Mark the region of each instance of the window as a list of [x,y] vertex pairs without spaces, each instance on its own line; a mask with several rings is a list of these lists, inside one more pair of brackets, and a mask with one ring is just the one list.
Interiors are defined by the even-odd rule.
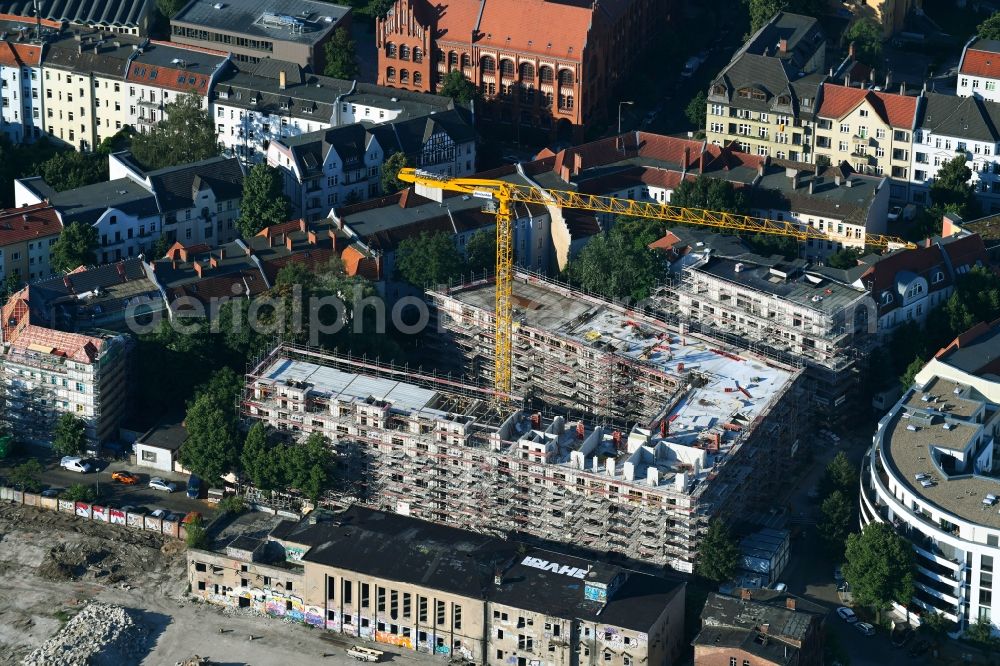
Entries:
[[366,608],[370,607],[370,585],[367,583],[361,583],[360,587],[361,601],[361,607]]
[[422,85],[422,72],[413,72],[413,85],[417,87]]
[[534,66],[530,63],[522,63],[520,66],[520,78],[523,80],[533,80],[535,77],[535,71]]
[[397,58],[397,48],[395,44],[391,42],[386,42],[386,53],[387,57],[393,58]]
[[884,129],[876,129],[876,139],[884,139],[886,135],[886,133]]
[[573,84],[574,80],[574,76],[572,71],[567,69],[563,69],[559,71],[558,79],[561,86],[569,86]]
[[399,58],[402,60],[410,60],[410,48],[404,44],[399,47]]
[[413,47],[413,61],[416,63],[422,63],[423,58],[423,54],[422,50],[418,47]]
[[349,604],[353,603],[353,597],[352,582],[344,579],[343,584],[343,593],[342,602],[345,604]]
[[422,596],[418,596],[418,620],[423,623],[427,623],[428,611],[428,602],[427,598]]
[[486,55],[481,58],[480,63],[480,67],[481,71],[485,74],[491,74],[495,73],[496,67],[496,62],[490,55]]
[[156,452],[143,449],[142,454],[142,460],[145,462],[150,462],[155,463],[157,460],[157,454]]
[[506,59],[500,60],[500,72],[501,76],[508,77],[513,77],[515,68],[512,60]]
[[445,624],[445,602],[438,600],[436,603],[436,619],[435,623],[440,626]]
[[396,76],[396,71],[394,67],[387,67],[386,72],[386,78],[390,81],[394,81]]
[[850,133],[850,125],[847,123],[841,123],[840,126],[840,132],[843,133]]
[[380,587],[376,586],[377,606],[377,611],[384,613],[386,608],[386,601],[385,588]]
[[729,662],[730,666],[737,666],[737,658],[735,657],[730,657]]
[[453,623],[454,629],[459,630],[462,626],[462,609],[460,605],[453,605]]
[[546,66],[542,66],[539,70],[539,78],[542,83],[553,83],[553,71],[551,67]]

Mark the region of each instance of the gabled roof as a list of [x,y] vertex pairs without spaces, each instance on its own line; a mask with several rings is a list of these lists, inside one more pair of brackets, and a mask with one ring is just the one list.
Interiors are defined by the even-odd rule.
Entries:
[[936,134],[987,142],[995,142],[1000,140],[1000,103],[989,101],[976,97],[962,97],[933,93],[925,93],[925,101],[919,114],[918,127]]
[[145,43],[129,66],[125,77],[128,81],[181,92],[195,92],[203,96],[208,94],[209,81],[213,73],[228,57],[225,52],[152,40]]
[[[143,19],[147,17],[155,0],[56,0],[52,2],[39,2],[38,6],[44,19],[55,21],[97,26],[140,28]],[[0,13],[11,14],[27,18],[34,18],[34,0],[5,0],[0,2]]]
[[114,208],[124,213],[142,217],[156,216],[159,212],[153,194],[129,178],[123,178],[89,185],[74,189],[57,192],[40,177],[18,179],[21,184],[43,199],[48,199],[51,204],[59,213],[64,224],[69,224],[78,221],[87,224],[93,224],[110,208]]
[[104,343],[103,338],[66,332],[41,327],[29,324],[18,331],[11,342],[13,348],[36,353],[44,353],[66,358],[81,363],[93,363],[99,356]]
[[1000,78],[1000,42],[992,40],[981,39],[974,42],[965,52],[959,67],[960,73],[976,76],[982,76],[988,78]]
[[242,194],[244,174],[238,158],[215,157],[198,162],[166,168],[146,173],[158,200],[161,212],[165,213],[194,207],[198,189],[208,188],[213,192],[217,201],[241,199]]
[[918,97],[914,97],[859,88],[854,88],[824,82],[822,103],[816,115],[820,117],[837,120],[844,117],[864,102],[868,103],[884,122],[892,127],[911,129],[914,125]]
[[27,67],[38,66],[41,61],[42,49],[40,45],[20,43],[14,43],[4,40],[0,44],[0,65],[11,67]]
[[0,247],[34,239],[57,235],[61,232],[62,228],[58,215],[52,205],[41,203],[25,207],[0,210]]

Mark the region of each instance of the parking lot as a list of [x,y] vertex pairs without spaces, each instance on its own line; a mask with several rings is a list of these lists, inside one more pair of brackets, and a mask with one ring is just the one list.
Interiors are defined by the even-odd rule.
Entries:
[[[143,507],[149,510],[164,509],[169,512],[184,514],[191,511],[201,512],[207,521],[215,513],[214,506],[203,499],[191,499],[186,496],[187,475],[146,470],[121,460],[87,459],[94,464],[95,471],[83,473],[62,469],[59,465],[59,457],[48,451],[28,451],[0,461],[0,480],[9,477],[12,468],[33,457],[41,462],[45,470],[40,479],[44,488],[64,490],[75,484],[83,484],[93,487],[97,493],[98,502],[116,507],[130,506]],[[174,493],[149,488],[149,479],[157,475],[177,485]],[[112,473],[120,470],[128,471],[138,476],[139,481],[131,486],[112,480]],[[202,497],[206,493],[203,486]]]

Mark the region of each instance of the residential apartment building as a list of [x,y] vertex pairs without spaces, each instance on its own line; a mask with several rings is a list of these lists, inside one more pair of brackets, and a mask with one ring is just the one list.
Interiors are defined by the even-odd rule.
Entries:
[[377,83],[413,91],[435,91],[446,73],[457,70],[476,85],[490,103],[480,110],[482,117],[509,127],[513,137],[531,131],[580,140],[585,124],[606,117],[608,97],[664,27],[674,4],[668,0],[623,0],[610,9],[596,2],[564,4],[535,0],[504,1],[484,4],[474,0],[451,0],[440,6],[424,0],[398,0],[385,16],[376,21],[376,44],[379,51]]
[[[914,9],[920,8],[921,0],[857,0],[855,13],[858,18],[871,18],[881,27],[883,38],[887,39],[904,28],[907,15]],[[873,66],[878,63],[869,63]]]
[[957,78],[957,95],[961,97],[978,97],[995,102],[1000,102],[1000,90],[998,86],[1000,82],[1000,42],[973,37],[965,45],[959,62]]
[[997,513],[998,484],[992,447],[998,432],[1000,385],[995,380],[999,322],[975,327],[938,352],[934,360],[918,373],[912,385],[879,423],[871,449],[863,461],[861,487],[861,525],[879,521],[889,525],[912,544],[916,556],[914,604],[958,624],[962,631],[978,621],[990,622],[996,631],[1000,614],[994,595],[993,571],[1000,554],[1000,518]]
[[41,74],[42,47],[36,44],[14,43],[3,41],[0,45],[0,86],[3,92],[0,110],[0,118],[4,135],[13,143],[30,142],[40,137],[44,125],[42,121],[43,109]]
[[239,64],[222,74],[213,92],[212,109],[220,141],[228,154],[236,155],[246,162],[264,161],[270,142],[359,122],[373,124],[421,118],[453,109],[455,104],[449,98],[308,74],[298,64],[267,58],[255,64]]
[[685,585],[590,558],[584,558],[355,506],[335,515],[319,509],[297,523],[256,514],[240,518],[224,531],[211,550],[191,550],[188,554],[188,575],[193,595],[215,604],[242,608],[399,648],[483,664],[600,662],[618,666],[634,666],[641,663],[673,664],[680,656],[683,633]]
[[732,666],[736,664],[759,666],[778,666],[816,664],[823,663],[824,624],[827,611],[824,607],[793,595],[766,590],[741,589],[736,597],[711,592],[701,613],[701,629],[693,642],[695,650],[694,666]]
[[244,173],[240,161],[233,157],[216,157],[196,162],[147,172],[128,151],[110,155],[110,179],[129,178],[155,195],[160,221],[159,228],[147,227],[144,232],[156,237],[164,234],[171,243],[179,240],[188,245],[200,243],[217,245],[230,242],[240,235],[236,226],[242,198]]
[[237,62],[256,63],[267,57],[293,62],[316,73],[322,73],[325,63],[325,47],[339,27],[350,30],[352,7],[311,0],[234,0],[225,4],[208,0],[195,0],[186,4],[170,21],[171,42],[229,52]]
[[85,421],[87,440],[96,444],[118,438],[118,426],[124,414],[127,401],[126,387],[128,344],[125,337],[108,334],[83,335],[45,328],[28,323],[27,317],[4,338],[0,360],[0,398],[3,402],[0,420],[9,432],[16,433],[19,441],[35,444],[51,444],[52,432],[60,414],[70,413]]
[[930,203],[929,191],[941,167],[960,154],[965,154],[966,164],[972,173],[971,182],[985,212],[1000,212],[1000,162],[997,154],[1000,147],[1000,102],[987,100],[977,96],[961,97],[925,92],[919,112],[918,126],[913,135],[911,201],[925,205]]
[[819,103],[820,87],[824,79],[826,39],[816,18],[780,12],[750,38],[709,86],[705,132],[708,143],[723,146],[735,141],[743,153],[812,163],[813,118]]
[[281,170],[284,178],[284,191],[292,202],[295,214],[312,221],[327,216],[333,207],[369,199],[381,195],[381,168],[384,161],[396,153],[404,153],[408,163],[422,170],[452,176],[468,176],[475,171],[475,131],[461,112],[452,110],[431,116],[374,126],[357,123],[272,141],[267,150],[268,163]]
[[4,210],[0,211],[0,280],[5,280],[9,277],[15,275],[22,281],[31,281],[51,275],[50,254],[52,246],[57,240],[62,228],[58,213],[50,204],[40,203],[31,206]]
[[32,0],[6,0],[0,3],[0,13],[16,16],[25,24],[33,25],[39,16],[44,22],[67,26],[74,29],[97,29],[111,33],[138,36],[147,34],[155,15],[156,0],[121,0],[114,2],[103,0],[74,0],[70,2],[36,3]]
[[911,176],[911,152],[913,136],[918,120],[918,98],[906,95],[823,83],[821,103],[816,115],[816,159],[824,158],[834,165],[846,163],[859,173],[891,177],[890,198],[899,201],[908,201],[908,187]]
[[[691,571],[707,520],[737,509],[749,513],[796,452],[794,396],[798,373],[752,361],[746,364],[713,353],[712,368],[721,379],[701,388],[683,389],[683,377],[668,375],[664,369],[631,378],[632,399],[648,401],[658,413],[627,429],[518,410],[490,412],[490,389],[398,368],[379,367],[375,377],[365,364],[318,352],[281,346],[249,372],[243,403],[244,415],[299,437],[318,432],[335,441],[342,462],[339,473],[357,500],[376,508],[462,528],[604,549],[630,559]],[[731,374],[737,367],[761,373],[749,406],[725,403],[723,384],[732,387]],[[584,381],[588,373],[547,373],[570,394],[569,381]],[[613,367],[618,358],[606,355],[588,362],[601,372]],[[699,414],[717,392],[721,410],[707,419]],[[471,359],[470,341],[454,333],[455,341]],[[677,363],[683,363],[684,340],[676,339]],[[539,368],[557,362],[554,341],[550,361],[534,361]],[[528,362],[518,341],[515,366]],[[518,382],[518,390],[540,390],[540,385]],[[662,387],[656,392],[641,392],[640,386]],[[573,308],[560,300],[557,308]]]

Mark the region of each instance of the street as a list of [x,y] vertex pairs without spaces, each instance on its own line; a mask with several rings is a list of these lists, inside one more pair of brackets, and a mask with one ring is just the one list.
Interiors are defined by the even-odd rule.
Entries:
[[828,636],[833,637],[849,658],[852,666],[868,665],[881,666],[888,664],[927,664],[927,656],[912,658],[908,655],[909,645],[899,649],[892,647],[887,630],[878,627],[875,636],[867,637],[836,615],[836,608],[841,606],[833,571],[840,563],[831,558],[825,549],[818,525],[821,515],[820,500],[808,497],[818,486],[826,465],[843,449],[853,464],[860,466],[862,457],[871,443],[871,436],[863,429],[847,435],[841,434],[840,446],[828,446],[818,453],[811,467],[790,493],[789,503],[792,508],[791,525],[800,527],[800,532],[792,537],[790,562],[782,577],[790,592],[827,607],[830,611],[826,623]]
[[[44,488],[66,489],[75,484],[84,484],[99,489],[98,502],[117,507],[129,505],[145,507],[150,510],[162,508],[174,513],[201,512],[207,521],[215,513],[214,506],[203,499],[191,499],[186,496],[186,475],[145,470],[121,461],[97,460],[97,471],[85,474],[64,469],[59,466],[59,457],[48,450],[32,449],[0,461],[0,478],[5,480],[10,476],[11,469],[31,457],[38,459],[46,469],[40,479]],[[173,494],[148,488],[149,479],[153,476],[158,476],[176,484],[177,489]],[[135,485],[127,485],[112,480],[111,474],[119,469],[136,473],[140,480]]]

